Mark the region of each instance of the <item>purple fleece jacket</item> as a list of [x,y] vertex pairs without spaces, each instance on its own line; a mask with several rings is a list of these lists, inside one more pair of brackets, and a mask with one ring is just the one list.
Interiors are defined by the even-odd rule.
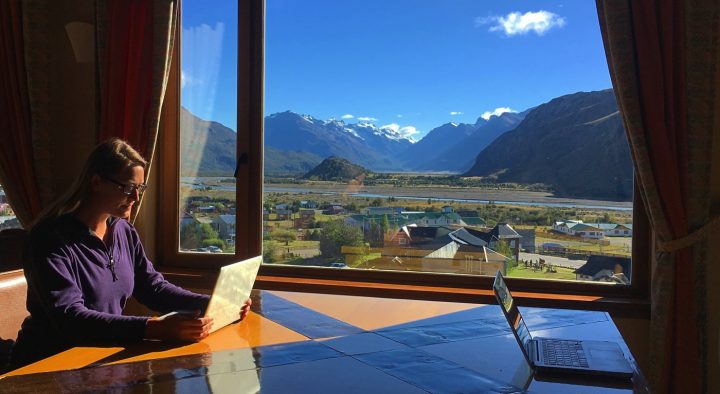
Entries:
[[128,298],[133,296],[141,303],[156,311],[163,313],[181,309],[188,310],[199,309],[204,311],[209,301],[209,296],[192,293],[167,282],[147,258],[135,228],[124,219],[112,218],[109,228],[109,240],[107,244],[94,235],[85,224],[69,214],[34,227],[30,235],[30,258],[26,258],[25,272],[28,282],[27,308],[31,315],[24,321],[12,355],[12,363],[16,366],[36,360],[70,347],[85,344],[116,344],[121,342],[138,341],[143,338],[148,317],[122,316]]

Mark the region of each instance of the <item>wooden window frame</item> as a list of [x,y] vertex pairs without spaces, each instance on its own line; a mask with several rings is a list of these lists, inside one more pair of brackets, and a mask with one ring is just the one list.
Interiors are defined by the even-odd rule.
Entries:
[[[238,1],[238,142],[237,151],[238,163],[236,197],[236,254],[179,253],[179,115],[181,22],[178,26],[170,76],[161,118],[161,131],[156,155],[160,169],[160,194],[158,210],[159,267],[167,275],[182,285],[197,288],[209,287],[219,267],[230,262],[262,254],[263,150],[264,6],[264,0]],[[304,291],[343,294],[486,303],[495,303],[491,290],[493,278],[468,275],[324,268],[277,265],[262,265],[257,286],[267,289]],[[640,194],[636,191],[634,195],[632,265],[632,284],[627,286],[568,281],[506,278],[521,305],[603,310],[635,317],[649,317],[650,260],[651,232]]]

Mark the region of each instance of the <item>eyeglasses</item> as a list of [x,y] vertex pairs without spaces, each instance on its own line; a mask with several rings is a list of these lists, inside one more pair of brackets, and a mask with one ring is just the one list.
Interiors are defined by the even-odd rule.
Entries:
[[147,185],[143,183],[143,184],[136,185],[131,183],[126,184],[122,183],[110,178],[102,177],[106,180],[118,186],[123,193],[129,196],[134,195],[136,191],[140,194],[143,194],[146,189],[147,189]]

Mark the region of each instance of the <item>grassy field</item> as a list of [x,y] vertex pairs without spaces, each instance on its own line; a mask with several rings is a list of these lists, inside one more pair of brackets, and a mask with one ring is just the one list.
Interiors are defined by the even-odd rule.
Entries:
[[588,243],[580,241],[571,241],[552,238],[536,237],[535,244],[538,248],[545,243],[555,243],[560,244],[569,249],[598,253],[600,254],[604,253],[615,254],[630,257],[631,255],[631,238],[625,238],[611,239],[610,245],[600,245],[592,243]]
[[527,278],[551,280],[576,280],[576,275],[574,270],[560,267],[556,268],[557,272],[553,273],[549,273],[544,271],[536,271],[530,268],[518,266],[518,267],[509,270],[506,276],[520,278]]

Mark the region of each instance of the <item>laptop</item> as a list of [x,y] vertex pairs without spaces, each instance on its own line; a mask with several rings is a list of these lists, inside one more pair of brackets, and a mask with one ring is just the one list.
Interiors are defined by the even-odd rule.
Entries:
[[[220,272],[215,284],[207,309],[202,317],[213,317],[213,323],[210,333],[214,332],[239,319],[240,312],[244,301],[248,299],[252,289],[260,266],[262,262],[262,256],[258,256],[221,267]],[[185,311],[175,311],[160,317],[161,319],[176,313],[192,314],[195,312]]]
[[577,374],[603,376],[619,378],[629,378],[633,376],[633,370],[619,345],[615,342],[532,337],[528,328],[504,280],[502,274],[498,271],[493,285],[493,289],[498,302],[527,361],[537,372],[553,374]]

